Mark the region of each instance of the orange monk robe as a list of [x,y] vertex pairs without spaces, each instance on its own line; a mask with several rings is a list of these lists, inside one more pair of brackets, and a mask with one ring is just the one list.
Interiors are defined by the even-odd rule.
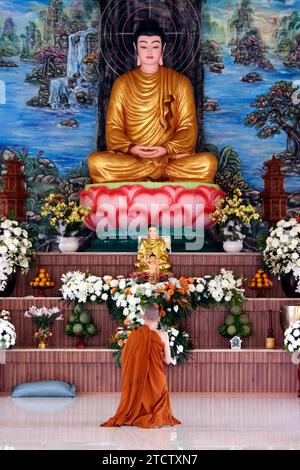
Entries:
[[[157,72],[150,74],[144,73],[138,68],[125,73],[116,79],[113,85],[106,118],[106,137],[108,152],[95,152],[88,157],[88,164],[91,177],[94,182],[110,182],[159,180],[174,181],[191,181],[213,183],[218,164],[215,156],[211,152],[194,153],[197,139],[197,125],[196,112],[192,87],[190,79],[171,68],[160,67]],[[167,154],[159,158],[147,159],[140,158],[129,154],[130,148],[136,145],[149,146],[162,146],[166,148]],[[186,155],[178,159],[176,155]]]
[[130,335],[124,348],[122,354],[122,391],[120,403],[118,408],[116,414],[101,426],[108,427],[119,426],[124,425],[137,426],[144,428],[153,428],[159,426],[163,426],[176,425],[181,423],[172,414],[167,385],[166,376],[162,360],[164,352],[164,346],[159,334],[144,325]]

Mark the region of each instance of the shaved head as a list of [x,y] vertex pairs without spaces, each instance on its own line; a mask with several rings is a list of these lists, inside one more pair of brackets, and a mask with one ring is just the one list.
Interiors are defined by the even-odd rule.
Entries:
[[144,318],[149,321],[152,322],[154,322],[158,320],[159,318],[159,312],[158,308],[152,305],[147,307],[146,306],[144,313]]

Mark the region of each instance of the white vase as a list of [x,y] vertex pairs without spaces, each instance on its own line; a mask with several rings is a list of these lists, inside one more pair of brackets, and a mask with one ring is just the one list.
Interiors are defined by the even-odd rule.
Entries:
[[80,237],[65,237],[59,236],[58,238],[58,242],[59,250],[62,252],[75,252],[77,251],[79,247]]
[[223,242],[223,248],[225,252],[232,253],[236,253],[241,251],[243,247],[243,241],[241,240],[230,241],[228,240]]

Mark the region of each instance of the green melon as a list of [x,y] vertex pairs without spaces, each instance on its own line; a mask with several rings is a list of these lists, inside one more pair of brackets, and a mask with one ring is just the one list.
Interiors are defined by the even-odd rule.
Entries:
[[80,304],[77,304],[74,309],[74,313],[78,315],[80,315],[84,310],[84,305]]
[[92,336],[96,334],[96,328],[94,324],[89,324],[85,329],[86,333],[90,336]]
[[78,320],[78,316],[73,314],[73,312],[69,317],[68,322],[71,323],[76,323]]
[[89,313],[85,312],[84,312],[80,314],[79,320],[81,324],[87,325],[91,323],[91,318]]
[[229,336],[233,336],[237,334],[236,333],[237,331],[235,326],[234,325],[230,325],[229,327],[228,325],[227,332]]
[[83,333],[84,329],[82,324],[80,323],[76,323],[73,327],[73,333],[77,335],[79,335]]
[[69,324],[67,324],[65,328],[65,334],[68,335],[72,335],[73,333],[73,326]]
[[249,323],[249,318],[247,314],[242,314],[239,318],[241,324],[244,325],[248,325]]
[[235,305],[230,308],[230,311],[233,316],[234,315],[240,315],[242,312],[242,306],[240,305]]
[[232,315],[227,315],[225,318],[225,325],[229,326],[234,324],[235,320],[234,316]]
[[243,325],[242,330],[242,335],[245,336],[249,336],[251,332],[251,330],[249,326],[247,325]]

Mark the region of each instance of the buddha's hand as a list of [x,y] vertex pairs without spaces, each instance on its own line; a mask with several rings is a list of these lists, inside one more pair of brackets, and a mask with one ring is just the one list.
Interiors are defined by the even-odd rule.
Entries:
[[165,147],[159,146],[150,147],[135,145],[137,146],[133,146],[130,150],[130,153],[135,156],[137,156],[141,158],[158,158],[167,154],[167,151]]

